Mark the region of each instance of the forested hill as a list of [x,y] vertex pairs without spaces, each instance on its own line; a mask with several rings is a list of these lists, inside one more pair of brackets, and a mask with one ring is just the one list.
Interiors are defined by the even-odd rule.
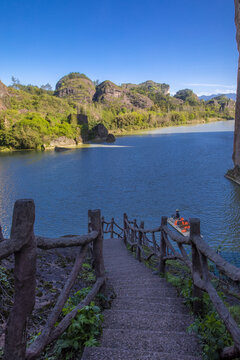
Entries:
[[133,130],[183,124],[202,121],[204,122],[221,119],[230,119],[234,117],[235,102],[223,96],[219,96],[208,101],[200,100],[192,90],[186,89],[178,91],[173,97],[169,93],[170,87],[166,84],[162,84],[149,80],[140,84],[128,84],[117,85],[107,80],[99,84],[98,81],[93,81],[83,74],[79,73],[71,73],[58,80],[54,92],[49,84],[39,87],[31,85],[23,85],[14,77],[12,85],[7,87],[0,81],[0,149],[43,149],[60,141],[64,141],[69,144],[75,144],[91,139],[92,134],[91,129],[98,123],[104,124],[111,132],[122,133]]

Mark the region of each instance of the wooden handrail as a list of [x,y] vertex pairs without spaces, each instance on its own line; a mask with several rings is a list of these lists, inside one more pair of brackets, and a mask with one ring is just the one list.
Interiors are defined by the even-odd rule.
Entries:
[[[136,257],[138,261],[149,259],[150,257],[155,256],[159,262],[159,273],[165,274],[165,264],[167,260],[182,260],[187,266],[192,274],[193,284],[193,297],[199,299],[194,304],[194,311],[197,315],[201,311],[202,303],[202,291],[207,292],[216,310],[232,337],[234,344],[232,347],[225,348],[220,355],[220,359],[234,359],[240,355],[240,329],[237,324],[231,316],[228,310],[210,281],[215,276],[209,272],[208,265],[208,260],[214,263],[219,270],[234,282],[240,282],[240,269],[226,261],[209,246],[202,238],[200,234],[200,223],[199,219],[190,219],[190,236],[186,237],[177,234],[169,229],[167,225],[167,217],[162,217],[161,226],[153,229],[147,229],[142,226],[138,226],[136,220],[130,221],[125,213],[123,217],[124,240],[125,244],[129,244],[132,251],[136,247]],[[155,232],[161,232],[161,237],[160,244],[156,243]],[[192,259],[188,254],[183,246],[191,246]],[[151,250],[147,257],[143,245]],[[178,246],[179,253],[171,243],[172,240]],[[152,240],[145,235],[148,233],[152,234]],[[158,250],[160,245],[160,251]]]
[[[11,236],[9,240],[0,241],[0,259],[4,258],[14,253],[15,257],[15,268],[14,272],[15,282],[15,289],[14,304],[10,314],[6,328],[4,355],[4,360],[23,360],[27,359],[32,360],[37,358],[49,343],[60,336],[70,324],[79,309],[90,303],[105,282],[105,273],[103,255],[103,236],[100,210],[89,210],[88,215],[88,222],[89,232],[87,235],[65,236],[58,238],[50,238],[35,236],[33,230],[35,218],[35,206],[33,200],[18,200],[15,204],[13,214]],[[37,247],[45,250],[62,247],[71,247],[74,246],[80,246],[79,253],[76,258],[72,271],[53,309],[50,314],[46,324],[39,337],[26,349],[26,326],[27,320],[33,309],[35,301],[36,275],[36,251]],[[87,250],[89,242],[93,244],[92,249],[93,263],[96,276],[96,282],[93,288],[83,301],[78,305],[67,315],[62,320],[56,328],[55,325],[77,277],[81,269]]]
[[79,236],[79,235],[64,236],[57,238],[50,238],[38,236],[36,236],[37,246],[39,248],[46,250],[56,248],[63,248],[77,246],[82,246],[88,244],[94,240],[98,237],[98,232],[96,231],[92,231],[87,235],[83,235]]

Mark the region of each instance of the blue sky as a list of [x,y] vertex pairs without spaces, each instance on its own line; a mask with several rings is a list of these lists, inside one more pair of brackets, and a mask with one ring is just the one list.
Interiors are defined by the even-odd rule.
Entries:
[[238,53],[235,40],[234,5],[233,0],[131,0],[90,0],[0,0],[0,79],[9,86],[12,76],[18,77],[21,83],[42,85],[48,82],[54,87],[59,78],[72,71],[78,71],[84,73],[92,79],[103,81],[107,79],[119,84],[126,82],[139,83],[149,79],[170,84],[172,93],[184,88],[191,88],[198,94],[205,94],[235,91]]

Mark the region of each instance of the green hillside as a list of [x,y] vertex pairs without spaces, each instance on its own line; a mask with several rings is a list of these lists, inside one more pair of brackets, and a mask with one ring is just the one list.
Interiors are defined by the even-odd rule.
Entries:
[[[222,96],[207,101],[201,100],[189,89],[180,90],[174,97],[169,95],[169,85],[156,83],[150,80],[140,84],[124,84],[120,86],[108,81],[96,85],[86,75],[78,73],[71,73],[61,78],[57,83],[55,91],[50,90],[48,84],[40,88],[32,85],[24,85],[16,81],[9,88],[0,82],[0,149],[42,149],[48,147],[52,141],[61,138],[65,141],[71,140],[76,143],[86,142],[88,130],[100,122],[113,132],[119,134],[135,130],[165,126],[234,118],[235,102]],[[71,121],[72,115],[77,113],[88,116],[88,125]]]

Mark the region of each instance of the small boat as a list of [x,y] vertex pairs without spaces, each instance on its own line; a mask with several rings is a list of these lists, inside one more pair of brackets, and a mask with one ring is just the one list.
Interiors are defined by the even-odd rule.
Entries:
[[182,217],[177,218],[173,216],[167,219],[167,222],[182,235],[185,236],[185,237],[190,235],[190,225],[188,221]]

